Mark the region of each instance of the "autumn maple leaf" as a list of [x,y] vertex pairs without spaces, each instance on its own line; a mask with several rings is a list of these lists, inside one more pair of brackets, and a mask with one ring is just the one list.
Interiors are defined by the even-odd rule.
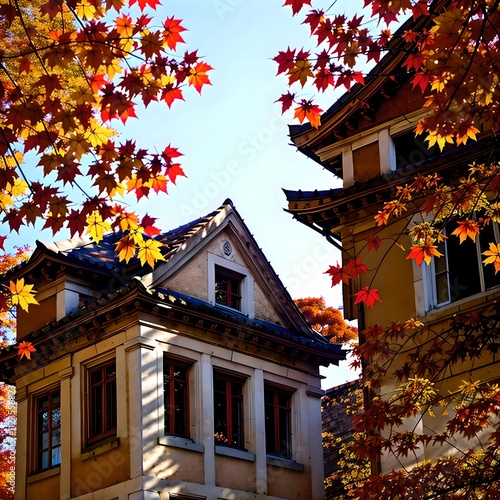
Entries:
[[29,304],[39,305],[34,295],[37,293],[33,288],[34,285],[29,284],[25,284],[24,278],[19,279],[15,281],[17,282],[10,281],[9,287],[11,294],[12,305],[19,305],[23,310],[28,311]]
[[188,78],[188,83],[194,86],[197,91],[201,94],[202,87],[206,84],[211,85],[207,72],[213,69],[211,66],[203,62],[199,62],[190,70]]
[[177,43],[186,43],[180,34],[187,29],[181,25],[181,21],[172,17],[171,18],[167,18],[163,24],[164,29],[163,34],[168,47],[172,50],[175,50]]
[[495,275],[500,269],[500,244],[490,243],[489,249],[482,253],[484,255],[487,257],[483,262],[485,265],[493,263],[495,270]]
[[311,0],[285,0],[285,3],[282,5],[284,6],[288,5],[291,6],[293,15],[295,15],[306,5],[312,6],[311,5]]
[[130,235],[126,235],[120,239],[117,243],[115,243],[116,250],[119,260],[124,261],[128,263],[130,259],[134,257],[136,252],[137,246],[135,239]]
[[305,119],[309,120],[312,127],[317,128],[321,125],[321,117],[322,109],[320,109],[318,105],[314,105],[311,101],[302,100],[301,103],[295,110],[294,118],[298,118],[301,124]]
[[324,274],[330,274],[332,281],[332,287],[336,285],[342,281],[347,284],[349,281],[349,275],[345,271],[343,267],[338,264],[338,261],[335,266],[331,266]]
[[284,94],[278,99],[274,102],[281,102],[282,108],[282,113],[285,113],[292,105],[294,101],[295,94],[293,94],[289,92],[285,93],[287,94]]
[[360,275],[365,273],[368,270],[366,265],[360,260],[362,259],[351,259],[346,265],[344,268],[345,272],[352,278],[354,278]]
[[165,260],[165,259],[161,253],[160,248],[164,245],[160,242],[152,239],[148,239],[138,243],[138,258],[140,259],[141,265],[149,264],[153,269],[156,261]]
[[378,250],[381,244],[381,239],[377,236],[371,236],[366,239],[367,243],[367,251],[369,252],[372,250]]
[[354,294],[355,298],[354,304],[365,303],[368,307],[372,308],[377,300],[381,302],[381,300],[377,289],[371,289],[366,286],[359,291]]
[[458,227],[451,234],[458,236],[460,240],[460,243],[463,243],[469,236],[474,243],[477,234],[479,234],[479,227],[476,221],[468,219],[458,222]]
[[31,353],[36,351],[35,347],[33,346],[31,342],[27,341],[24,341],[19,343],[16,347],[18,352],[19,360],[20,358],[21,360],[24,355],[27,359],[31,359]]
[[90,235],[95,242],[95,243],[99,243],[103,237],[105,232],[111,231],[111,226],[108,222],[104,221],[100,213],[96,209],[86,218],[87,225],[86,230]]
[[414,258],[419,266],[425,261],[429,265],[433,256],[438,257],[444,255],[438,251],[436,246],[432,243],[430,239],[428,239],[421,245],[416,245],[412,246],[410,253],[407,257],[408,260]]

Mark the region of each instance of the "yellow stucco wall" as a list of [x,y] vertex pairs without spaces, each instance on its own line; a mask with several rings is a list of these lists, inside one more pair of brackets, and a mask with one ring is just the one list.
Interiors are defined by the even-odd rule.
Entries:
[[54,499],[59,497],[60,485],[60,475],[55,475],[53,476],[38,480],[34,482],[27,484],[26,494],[27,498],[40,499]]
[[256,485],[255,480],[256,476],[255,465],[253,462],[248,462],[233,458],[221,456],[215,456],[216,485],[245,491],[255,491]]

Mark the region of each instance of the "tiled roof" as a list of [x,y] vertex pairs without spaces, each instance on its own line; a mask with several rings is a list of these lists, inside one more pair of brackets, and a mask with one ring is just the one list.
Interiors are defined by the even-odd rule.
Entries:
[[[127,264],[118,259],[115,249],[115,244],[125,235],[122,231],[107,233],[97,245],[89,239],[77,238],[49,244],[41,242],[37,242],[37,248],[46,249],[64,255],[67,261],[80,265],[95,267],[112,271],[121,269],[127,265],[134,265],[139,261],[136,256]],[[165,246],[162,252],[164,256],[167,260],[180,246],[209,222],[222,208],[222,206],[216,210],[204,216],[169,231],[162,233],[152,239],[162,242]],[[224,203],[231,203],[229,199]]]

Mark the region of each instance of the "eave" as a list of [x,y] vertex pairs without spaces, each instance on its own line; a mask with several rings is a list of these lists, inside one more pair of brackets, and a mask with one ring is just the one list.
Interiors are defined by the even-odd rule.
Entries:
[[208,343],[222,346],[261,358],[279,360],[285,365],[300,362],[311,363],[318,366],[336,364],[347,356],[341,345],[306,338],[298,333],[269,323],[256,321],[221,310],[207,303],[198,304],[171,291],[147,291],[140,282],[134,280],[130,285],[113,294],[104,297],[57,321],[52,322],[24,337],[23,341],[30,341],[36,349],[31,360],[19,360],[16,349],[12,346],[5,348],[0,357],[0,380],[12,384],[17,377],[44,366],[69,353],[78,351],[116,334],[116,325],[120,322],[138,322],[145,314],[154,316],[159,325],[183,325],[182,335],[190,336]]
[[460,177],[467,173],[470,164],[474,161],[494,161],[496,157],[492,156],[499,139],[492,136],[426,160],[406,168],[382,175],[363,183],[356,183],[350,187],[333,190],[318,191],[310,192],[284,190],[288,203],[286,211],[293,215],[297,220],[323,234],[340,237],[340,232],[343,227],[359,220],[360,214],[373,216],[380,209],[382,204],[395,197],[397,187],[412,182],[416,174],[427,175],[435,173],[440,174],[448,185],[452,184]]

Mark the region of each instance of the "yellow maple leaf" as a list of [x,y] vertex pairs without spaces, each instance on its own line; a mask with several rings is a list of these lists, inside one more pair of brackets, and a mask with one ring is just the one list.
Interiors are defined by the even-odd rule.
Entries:
[[97,244],[103,237],[105,232],[111,231],[111,225],[107,222],[103,220],[101,215],[96,209],[86,218],[87,226],[86,231],[92,238]]
[[12,305],[19,305],[23,310],[28,311],[29,304],[33,304],[38,305],[38,303],[34,296],[37,292],[33,288],[34,285],[29,284],[25,284],[24,278],[19,279],[15,281],[17,282],[10,281],[9,287],[11,294]]
[[296,81],[300,81],[303,88],[308,78],[314,76],[311,70],[311,63],[306,59],[300,59],[296,61],[296,62],[294,67],[290,70],[289,75],[289,85]]
[[89,129],[87,129],[86,138],[90,144],[94,147],[98,147],[107,142],[108,139],[113,136],[116,135],[116,131],[112,129],[102,125],[94,119],[90,117],[89,124]]
[[77,4],[76,9],[76,13],[79,18],[84,19],[90,20],[94,18],[96,13],[96,9],[94,5],[93,5],[87,0],[82,0]]
[[146,261],[150,266],[153,269],[156,261],[166,260],[160,252],[160,248],[164,245],[162,243],[152,239],[149,239],[138,243],[139,250],[138,252],[138,256],[141,262],[141,265],[145,265]]

